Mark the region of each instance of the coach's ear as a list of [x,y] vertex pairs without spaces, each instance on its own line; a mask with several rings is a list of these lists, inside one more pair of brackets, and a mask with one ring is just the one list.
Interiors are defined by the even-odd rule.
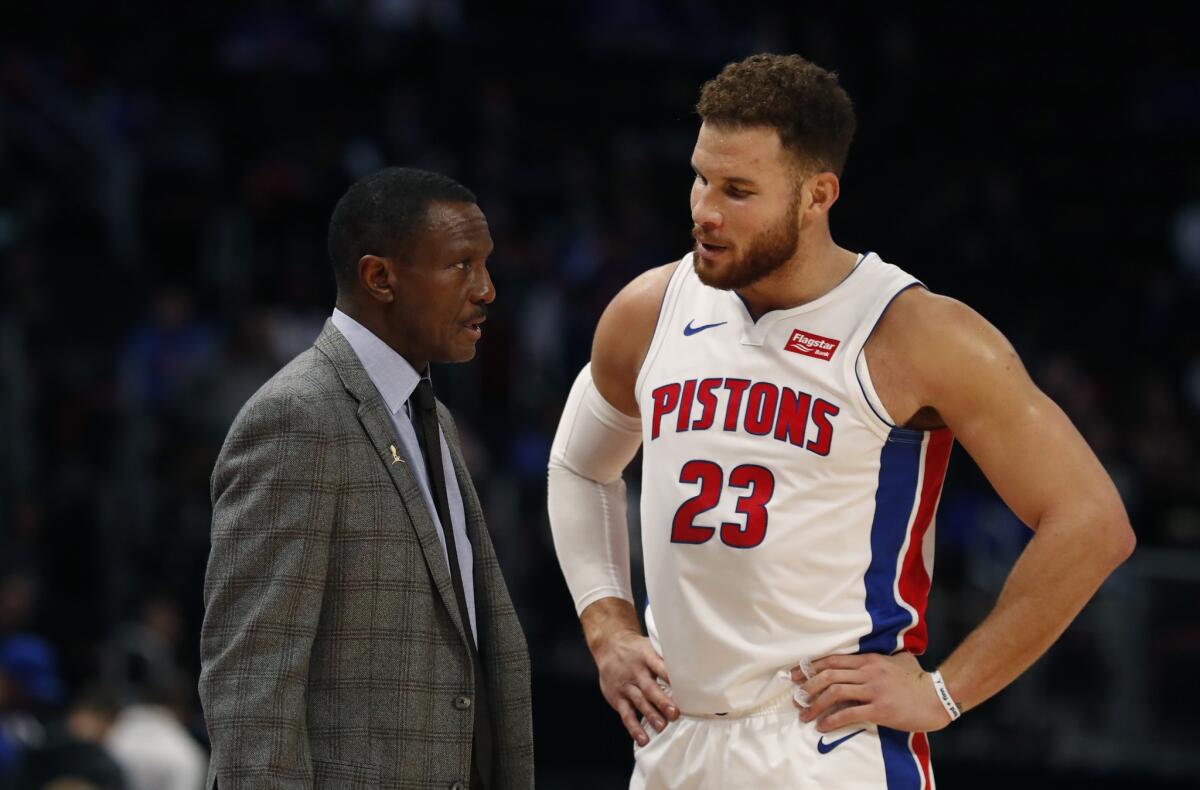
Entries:
[[368,295],[379,302],[389,304],[394,301],[395,295],[389,276],[390,259],[370,254],[361,256],[357,264],[357,269],[359,281]]

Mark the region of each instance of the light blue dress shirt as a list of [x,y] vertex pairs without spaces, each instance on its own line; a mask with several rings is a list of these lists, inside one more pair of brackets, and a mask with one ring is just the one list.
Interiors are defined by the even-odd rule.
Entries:
[[[350,344],[385,403],[398,439],[401,453],[418,482],[430,517],[434,525],[445,556],[446,546],[420,446],[411,419],[408,402],[421,377],[408,361],[365,327],[335,307],[331,321]],[[439,429],[442,452],[442,462],[451,521],[472,636],[477,643],[476,613],[473,574],[473,551],[466,532],[465,515],[461,493],[445,437]]]

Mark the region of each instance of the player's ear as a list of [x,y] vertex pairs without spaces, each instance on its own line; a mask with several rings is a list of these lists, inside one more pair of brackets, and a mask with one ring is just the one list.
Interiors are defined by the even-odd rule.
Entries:
[[358,280],[369,297],[383,303],[390,303],[394,301],[395,295],[390,279],[389,260],[383,257],[369,254],[361,257],[357,264]]
[[823,171],[814,174],[807,179],[805,186],[809,194],[809,200],[805,201],[808,205],[806,210],[823,214],[827,213],[836,202],[840,194],[840,182],[837,175],[830,171]]

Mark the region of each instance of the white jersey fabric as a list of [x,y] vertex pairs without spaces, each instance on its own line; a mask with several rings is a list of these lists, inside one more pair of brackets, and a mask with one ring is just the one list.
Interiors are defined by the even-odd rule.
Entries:
[[[867,252],[840,284],[814,302],[752,318],[737,293],[704,286],[695,273],[690,253],[680,261],[669,282],[651,344],[635,385],[643,429],[642,543],[648,595],[647,620],[651,638],[666,662],[673,698],[686,715],[735,717],[763,707],[792,690],[787,670],[799,661],[836,653],[924,651],[927,636],[924,613],[932,573],[934,517],[953,437],[948,429],[924,432],[896,427],[873,389],[862,350],[882,314],[899,292],[921,284],[910,275]],[[923,737],[878,728],[885,764],[890,750],[905,773],[928,774],[928,749]],[[929,786],[918,774],[914,787]]]

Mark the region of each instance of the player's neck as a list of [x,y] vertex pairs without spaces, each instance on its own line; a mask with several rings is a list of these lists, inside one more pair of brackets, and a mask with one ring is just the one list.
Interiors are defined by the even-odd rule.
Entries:
[[767,312],[790,309],[819,299],[838,285],[853,269],[858,259],[857,255],[836,245],[826,234],[817,244],[810,246],[802,242],[795,256],[775,271],[748,287],[737,290],[755,321]]

